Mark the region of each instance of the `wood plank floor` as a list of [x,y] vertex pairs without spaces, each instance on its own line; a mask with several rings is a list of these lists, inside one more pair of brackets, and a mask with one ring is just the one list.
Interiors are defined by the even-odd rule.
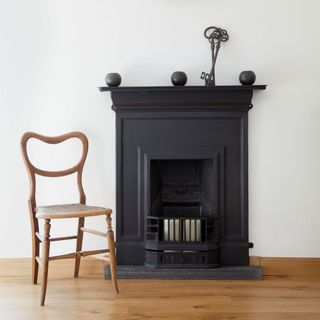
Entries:
[[192,281],[178,280],[119,280],[120,294],[115,295],[110,281],[103,280],[101,276],[85,276],[77,279],[57,277],[49,277],[47,298],[45,307],[39,307],[40,286],[31,284],[30,279],[25,277],[12,277],[0,278],[0,320],[22,320],[26,319],[39,320],[64,319],[68,320],[115,319],[137,320],[142,319],[164,319],[249,320],[276,320],[280,319],[301,320],[320,320],[320,278],[313,279],[268,277],[262,281],[214,281],[202,280]]

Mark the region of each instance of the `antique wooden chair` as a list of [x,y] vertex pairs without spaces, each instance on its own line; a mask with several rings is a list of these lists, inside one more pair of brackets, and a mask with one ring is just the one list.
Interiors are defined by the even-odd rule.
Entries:
[[[42,270],[41,295],[40,305],[44,305],[46,293],[48,272],[48,264],[50,260],[75,258],[75,262],[74,277],[78,277],[81,256],[86,256],[95,255],[96,258],[106,261],[110,264],[112,282],[115,289],[118,293],[116,274],[116,258],[115,251],[114,236],[111,225],[111,216],[112,210],[107,208],[86,205],[86,198],[82,184],[82,173],[88,150],[88,139],[82,132],[72,132],[64,135],[52,137],[43,136],[32,132],[27,132],[22,137],[21,142],[21,146],[23,157],[29,176],[31,189],[28,204],[31,223],[32,235],[32,273],[33,283],[37,284],[39,265]],[[82,153],[79,163],[69,169],[57,171],[50,171],[42,170],[36,167],[30,162],[27,149],[27,144],[30,138],[37,139],[50,144],[57,144],[72,138],[77,138],[81,140],[83,148]],[[77,204],[54,205],[37,207],[36,202],[36,175],[48,177],[63,177],[77,172],[77,182],[81,201]],[[60,237],[50,238],[50,230],[51,226],[50,221],[54,219],[68,219],[77,217],[78,221],[77,235]],[[107,238],[108,249],[88,251],[82,251],[83,232],[86,232]],[[50,243],[54,241],[69,240],[76,239],[76,252],[57,256],[49,256]],[[107,232],[105,233],[84,227],[85,217],[99,216],[97,215],[105,215],[107,224]],[[44,235],[39,234],[39,226],[38,219],[44,219]],[[42,258],[39,257],[40,243],[42,243]],[[100,255],[105,253],[109,255]]]

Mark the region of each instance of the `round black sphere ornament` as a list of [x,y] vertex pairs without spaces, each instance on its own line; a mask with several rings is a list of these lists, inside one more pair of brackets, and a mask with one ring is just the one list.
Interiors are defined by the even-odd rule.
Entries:
[[181,71],[176,71],[172,74],[171,79],[171,81],[174,86],[184,86],[187,82],[187,76],[185,72]]
[[255,73],[252,71],[242,71],[239,76],[239,80],[242,85],[251,85],[255,82],[256,78]]
[[119,73],[108,73],[105,78],[105,80],[106,84],[110,87],[118,87],[121,83],[122,79]]

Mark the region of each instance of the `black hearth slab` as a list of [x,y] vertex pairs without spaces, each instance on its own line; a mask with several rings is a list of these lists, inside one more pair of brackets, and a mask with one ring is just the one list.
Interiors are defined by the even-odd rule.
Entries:
[[[151,279],[174,280],[262,280],[262,270],[260,267],[252,266],[243,266],[223,267],[207,269],[192,269],[152,268],[136,265],[117,265],[117,275],[119,279]],[[110,270],[108,264],[105,268],[105,278],[110,280]]]

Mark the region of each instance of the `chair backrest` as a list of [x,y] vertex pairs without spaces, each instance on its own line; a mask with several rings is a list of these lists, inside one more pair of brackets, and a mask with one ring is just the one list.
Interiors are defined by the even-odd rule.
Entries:
[[[36,181],[35,176],[36,174],[47,177],[60,177],[72,174],[77,172],[77,183],[80,196],[80,203],[85,204],[86,198],[83,187],[82,182],[82,177],[83,167],[87,156],[88,150],[88,139],[83,133],[79,132],[71,132],[63,135],[50,137],[41,135],[33,132],[27,132],[22,136],[21,141],[21,148],[24,161],[27,168],[28,173],[30,181],[30,191],[29,202],[30,208],[34,213],[34,209],[36,206],[36,201],[35,197],[36,187]],[[56,171],[49,171],[40,169],[34,166],[29,159],[27,147],[28,141],[33,138],[49,144],[58,144],[65,141],[73,138],[77,138],[81,141],[83,146],[81,159],[78,163],[70,168],[64,170]]]

